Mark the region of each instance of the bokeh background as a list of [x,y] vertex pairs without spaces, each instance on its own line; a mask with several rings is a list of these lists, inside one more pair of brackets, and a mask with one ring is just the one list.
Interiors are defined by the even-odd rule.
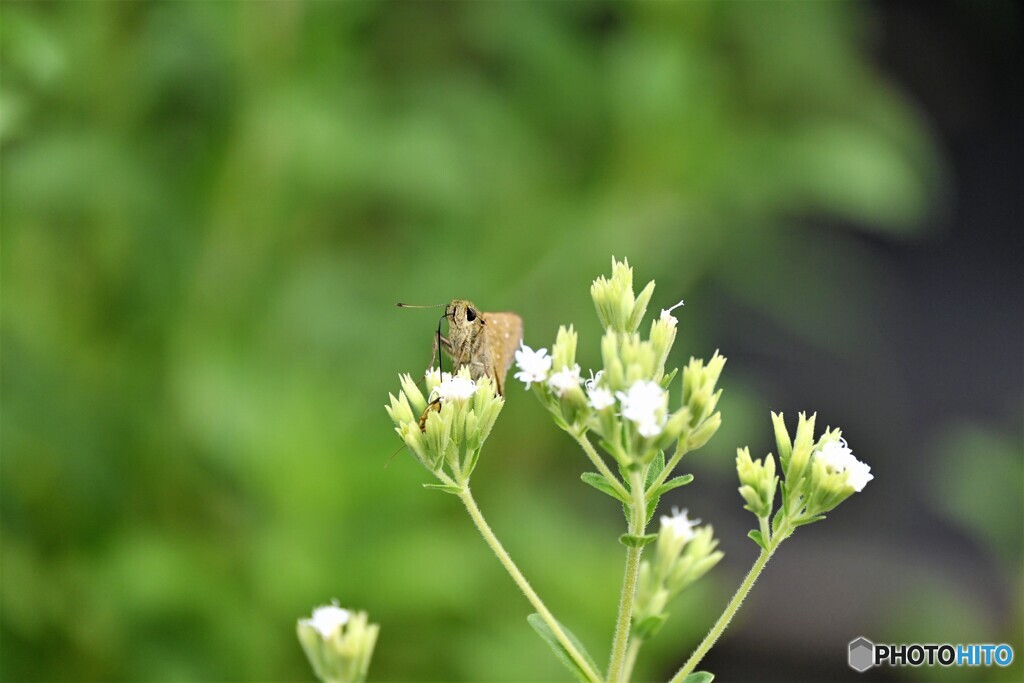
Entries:
[[[294,620],[332,597],[367,610],[383,627],[370,677],[378,681],[549,681],[565,674],[524,621],[529,609],[451,497],[423,490],[427,476],[398,446],[383,406],[400,372],[424,369],[436,315],[393,308],[397,300],[431,304],[469,296],[484,310],[517,310],[525,319],[527,344],[549,346],[559,323],[576,323],[584,365],[598,362],[598,329],[587,287],[617,257],[629,257],[641,282],[657,279],[654,310],[686,298],[673,364],[720,349],[728,357],[721,433],[683,465],[697,481],[665,499],[716,525],[727,558],[682,600],[639,664],[640,680],[667,678],[695,646],[755,557],[732,466],[736,446],[772,449],[769,410],[817,410],[821,424],[839,425],[877,479],[826,522],[802,530],[773,561],[733,626],[702,667],[727,680],[1021,680],[1023,587],[1024,363],[1020,16],[1012,3],[301,3],[295,2],[5,3],[0,8],[0,148],[2,240],[1,677],[13,681],[299,681],[313,678],[294,637]],[[622,512],[578,480],[586,461],[523,389],[515,387],[473,480],[481,507],[550,606],[602,661],[609,645],[622,566]],[[859,676],[846,667],[846,643],[860,634],[879,642],[1008,642],[1018,651],[1010,670],[885,670]]]

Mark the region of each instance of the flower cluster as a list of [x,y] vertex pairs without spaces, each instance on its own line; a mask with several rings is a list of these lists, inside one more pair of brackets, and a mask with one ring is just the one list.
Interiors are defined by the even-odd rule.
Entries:
[[772,416],[782,475],[782,505],[769,527],[768,520],[772,515],[776,489],[781,478],[776,475],[776,462],[771,452],[763,460],[753,460],[747,448],[737,450],[737,471],[741,485],[739,491],[746,503],[745,507],[760,519],[760,529],[751,532],[751,537],[764,548],[787,537],[796,527],[823,519],[824,515],[855,492],[860,492],[873,477],[869,466],[856,458],[838,430],[826,429],[818,440],[814,440],[815,415],[800,414],[795,437],[791,439],[782,415],[773,412]]
[[722,559],[723,552],[716,550],[718,544],[711,526],[699,527],[699,520],[690,520],[686,510],[680,511],[673,509],[672,516],[661,516],[661,527],[658,533],[654,563],[644,560],[641,564],[634,604],[632,628],[633,635],[642,640],[648,639],[655,634],[667,617],[666,609],[669,602],[680,593],[704,575]]
[[425,376],[425,385],[429,401],[408,374],[400,375],[402,389],[397,397],[389,394],[390,404],[385,408],[394,423],[396,431],[419,462],[437,475],[446,465],[451,478],[460,483],[467,481],[478,459],[481,447],[489,435],[504,403],[489,377],[474,381],[470,377],[468,368],[463,368],[456,376],[429,369]]
[[335,603],[315,608],[309,618],[300,619],[297,624],[298,637],[317,677],[325,683],[361,683],[365,680],[379,631],[379,625],[368,623],[366,612],[355,612],[341,608]]
[[648,337],[644,340],[637,332],[654,290],[653,280],[636,296],[633,291],[633,274],[627,262],[612,261],[612,277],[599,277],[592,285],[591,292],[598,315],[605,329],[601,342],[602,368],[585,380],[576,358],[577,335],[572,326],[560,327],[550,357],[545,347],[535,351],[524,344],[515,354],[517,369],[515,377],[534,390],[560,427],[578,436],[593,430],[621,465],[637,462],[649,463],[656,453],[676,443],[683,451],[696,449],[708,441],[720,424],[720,415],[714,411],[721,392],[714,389],[726,358],[716,354],[708,364],[693,358],[683,372],[682,403],[673,411],[670,407],[669,385],[676,372],[666,373],[665,366],[677,334],[678,320],[672,313],[683,301],[661,311],[661,315],[652,321]]

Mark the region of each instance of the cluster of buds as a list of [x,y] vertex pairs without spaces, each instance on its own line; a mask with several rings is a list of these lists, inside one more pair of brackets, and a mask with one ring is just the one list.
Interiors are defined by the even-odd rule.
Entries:
[[612,277],[598,277],[590,290],[600,320],[605,329],[601,342],[602,370],[591,372],[585,381],[576,358],[577,334],[572,327],[560,327],[550,357],[545,349],[534,350],[524,345],[516,352],[517,378],[533,389],[562,429],[578,435],[592,430],[621,465],[649,464],[658,453],[675,444],[689,451],[707,443],[722,421],[715,408],[721,392],[714,389],[726,358],[716,354],[708,364],[693,359],[683,372],[682,404],[674,411],[669,408],[669,387],[677,371],[666,373],[665,365],[677,334],[677,319],[671,312],[683,302],[663,311],[653,322],[646,340],[637,333],[654,290],[653,280],[636,296],[633,291],[633,272],[627,262],[612,261]]
[[385,408],[395,425],[395,429],[418,461],[436,475],[444,474],[461,485],[467,481],[477,462],[483,444],[489,435],[504,403],[490,378],[485,377],[475,381],[471,379],[468,368],[463,368],[455,376],[430,369],[425,376],[426,398],[408,374],[399,375],[402,388],[397,397],[389,394],[390,404]]
[[309,618],[300,619],[297,624],[298,637],[316,675],[323,683],[361,683],[365,680],[379,631],[379,625],[368,623],[366,612],[355,612],[341,608],[335,603],[315,608]]
[[[780,542],[797,527],[824,519],[824,515],[856,492],[860,492],[873,477],[869,466],[855,457],[838,429],[827,429],[816,441],[814,437],[815,415],[800,414],[795,436],[791,438],[781,413],[772,415],[782,477],[776,476],[776,462],[771,452],[763,460],[752,460],[748,448],[738,449],[737,470],[741,486],[739,492],[746,503],[745,507],[759,518],[760,528],[749,535],[766,550],[774,542]],[[767,520],[772,516],[776,488],[781,488],[782,503],[770,526]]]
[[656,544],[654,563],[645,560],[641,563],[634,603],[632,634],[640,640],[646,640],[654,635],[667,618],[666,608],[671,600],[704,575],[722,559],[723,552],[716,550],[718,544],[711,526],[699,527],[699,520],[690,520],[685,510],[680,512],[674,509],[672,516],[663,516]]

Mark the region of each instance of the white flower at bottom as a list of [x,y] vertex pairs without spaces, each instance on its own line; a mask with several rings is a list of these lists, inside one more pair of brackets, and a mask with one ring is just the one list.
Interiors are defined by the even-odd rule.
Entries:
[[643,437],[650,438],[656,436],[661,433],[666,417],[667,393],[659,384],[649,381],[638,380],[629,388],[628,392],[617,392],[617,396],[622,405],[622,416],[638,424],[638,431]]
[[684,544],[690,540],[695,536],[693,529],[700,524],[700,520],[690,520],[688,517],[688,510],[679,510],[673,506],[672,512],[672,516],[661,516],[661,528],[668,531],[677,539],[682,539]]
[[858,460],[854,455],[843,438],[836,441],[829,441],[816,453],[815,457],[822,462],[832,471],[838,473],[846,472],[848,484],[853,487],[855,491],[860,492],[873,477],[867,464]]
[[515,378],[525,383],[525,388],[529,390],[533,382],[543,382],[547,377],[553,362],[553,358],[547,355],[547,348],[542,348],[535,351],[523,343],[515,353],[515,360],[519,371],[514,374]]
[[549,386],[559,397],[563,397],[566,393],[572,389],[580,386],[582,380],[580,375],[581,369],[578,364],[574,364],[572,368],[565,366],[560,370],[551,375],[547,381]]
[[477,385],[473,380],[460,376],[452,376],[445,373],[444,379],[436,388],[433,393],[435,397],[440,399],[442,402],[450,400],[465,400],[473,396],[477,389]]
[[307,619],[302,619],[301,622],[307,624],[313,628],[325,639],[333,636],[335,632],[346,624],[351,619],[351,613],[347,610],[340,607],[336,604],[318,606],[313,610],[311,618]]

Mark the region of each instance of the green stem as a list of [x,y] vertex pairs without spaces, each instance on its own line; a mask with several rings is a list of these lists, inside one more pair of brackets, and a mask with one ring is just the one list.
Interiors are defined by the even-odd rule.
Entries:
[[585,433],[581,434],[570,432],[574,438],[584,451],[594,465],[621,497],[627,499],[630,497],[630,492],[623,486],[618,477],[615,476],[591,443]]
[[[608,673],[608,683],[618,683],[622,678],[622,672],[628,646],[636,584],[643,547],[627,547],[626,565]],[[643,535],[646,524],[646,498],[643,484],[646,474],[646,467],[643,472],[633,472],[629,482],[632,490],[631,520],[629,527],[629,534],[637,536]]]
[[681,683],[696,667],[722,634],[740,607],[743,601],[752,588],[755,582],[781,542],[787,536],[784,532],[776,535],[778,542],[771,543],[768,550],[763,549],[734,596],[710,631],[688,660],[672,679],[669,683]]
[[485,520],[474,499],[467,484],[459,496],[484,539],[522,592],[547,625],[571,658],[589,680],[594,683],[601,683],[601,677],[581,654],[513,561]]
[[640,649],[644,642],[642,639],[634,637],[630,642],[621,676],[622,681],[630,681]]

